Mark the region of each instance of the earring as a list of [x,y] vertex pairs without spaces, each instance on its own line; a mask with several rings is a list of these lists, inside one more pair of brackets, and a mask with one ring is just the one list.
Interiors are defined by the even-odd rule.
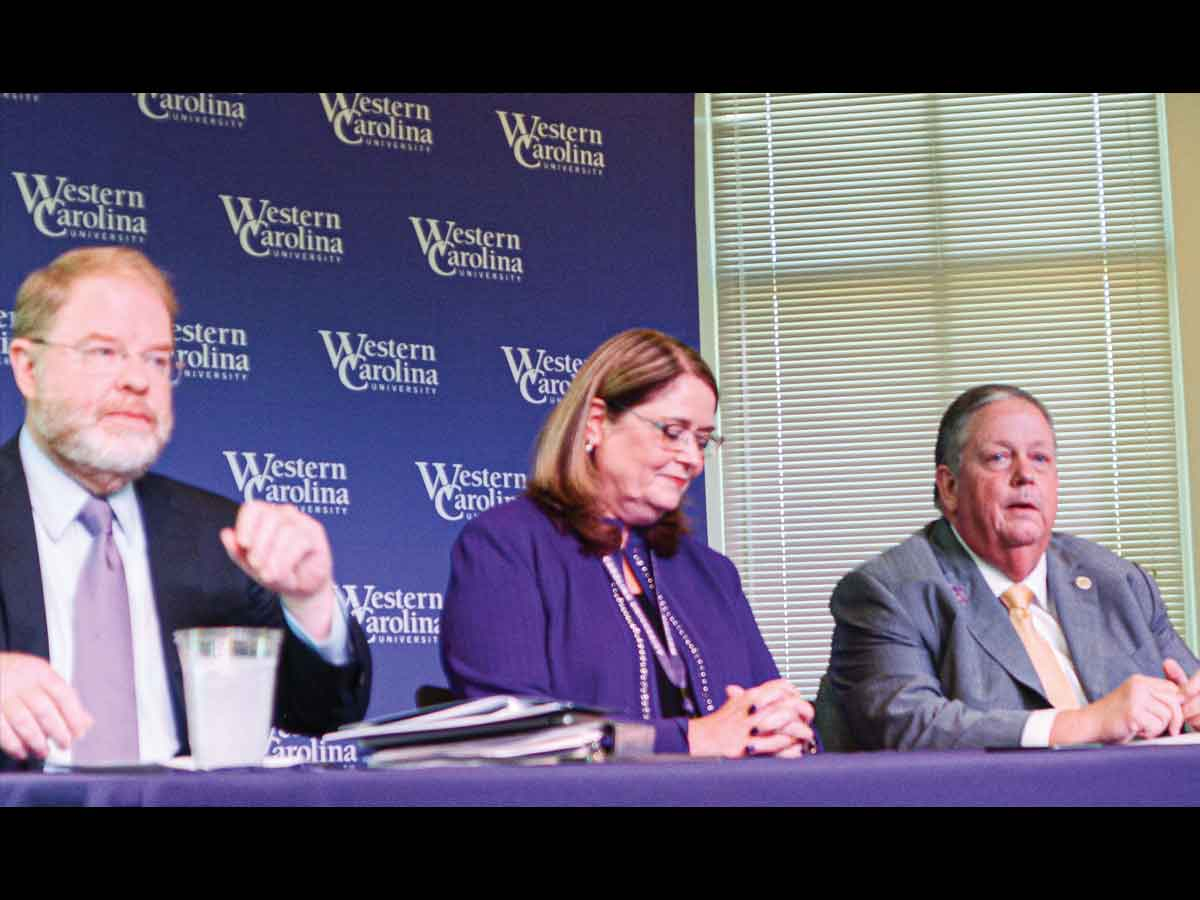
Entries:
[[593,442],[589,440],[590,441],[585,442],[585,453],[592,454],[594,450],[594,446]]

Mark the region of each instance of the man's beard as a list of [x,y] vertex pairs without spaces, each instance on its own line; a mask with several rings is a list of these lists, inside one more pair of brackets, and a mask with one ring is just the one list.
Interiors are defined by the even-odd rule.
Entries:
[[129,482],[141,477],[158,458],[170,437],[174,418],[170,410],[156,420],[153,431],[122,430],[113,431],[90,419],[88,413],[81,413],[51,398],[28,404],[27,413],[31,424],[51,451],[82,472],[90,475],[100,473]]

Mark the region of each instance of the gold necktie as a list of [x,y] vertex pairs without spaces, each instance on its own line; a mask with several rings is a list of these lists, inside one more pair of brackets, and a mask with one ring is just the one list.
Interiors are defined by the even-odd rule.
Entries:
[[1078,700],[1062,667],[1049,644],[1034,628],[1029,607],[1034,597],[1032,590],[1023,584],[1015,584],[1002,594],[1000,598],[1009,610],[1010,620],[1025,647],[1047,697],[1055,708],[1068,709],[1079,708]]

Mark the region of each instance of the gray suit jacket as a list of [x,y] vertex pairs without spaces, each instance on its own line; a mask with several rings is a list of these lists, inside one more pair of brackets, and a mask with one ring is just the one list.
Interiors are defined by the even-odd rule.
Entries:
[[[844,577],[832,593],[831,609],[835,622],[830,665],[819,702],[819,726],[828,749],[900,749],[1017,746],[1030,711],[1050,707],[1034,668],[1001,603],[943,518]],[[1157,586],[1142,569],[1092,542],[1056,532],[1047,551],[1047,590],[1089,702],[1109,693],[1134,673],[1162,677],[1162,660],[1172,656],[1191,676],[1200,665],[1169,623]]]

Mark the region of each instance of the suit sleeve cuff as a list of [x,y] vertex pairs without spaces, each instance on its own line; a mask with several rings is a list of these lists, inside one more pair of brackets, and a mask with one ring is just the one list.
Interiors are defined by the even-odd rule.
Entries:
[[1027,719],[1022,731],[1020,741],[1020,747],[1037,748],[1050,747],[1050,737],[1054,721],[1059,711],[1055,709],[1044,709],[1032,712]]
[[329,636],[323,641],[316,641],[291,614],[287,608],[286,604],[282,604],[285,621],[295,636],[312,649],[326,662],[335,666],[345,666],[353,659],[351,650],[345,610],[339,601],[335,600],[335,609],[331,619],[331,628]]
[[654,753],[689,753],[689,748],[687,735],[688,729],[688,719],[683,717],[658,720],[654,722],[655,736],[653,748]]

